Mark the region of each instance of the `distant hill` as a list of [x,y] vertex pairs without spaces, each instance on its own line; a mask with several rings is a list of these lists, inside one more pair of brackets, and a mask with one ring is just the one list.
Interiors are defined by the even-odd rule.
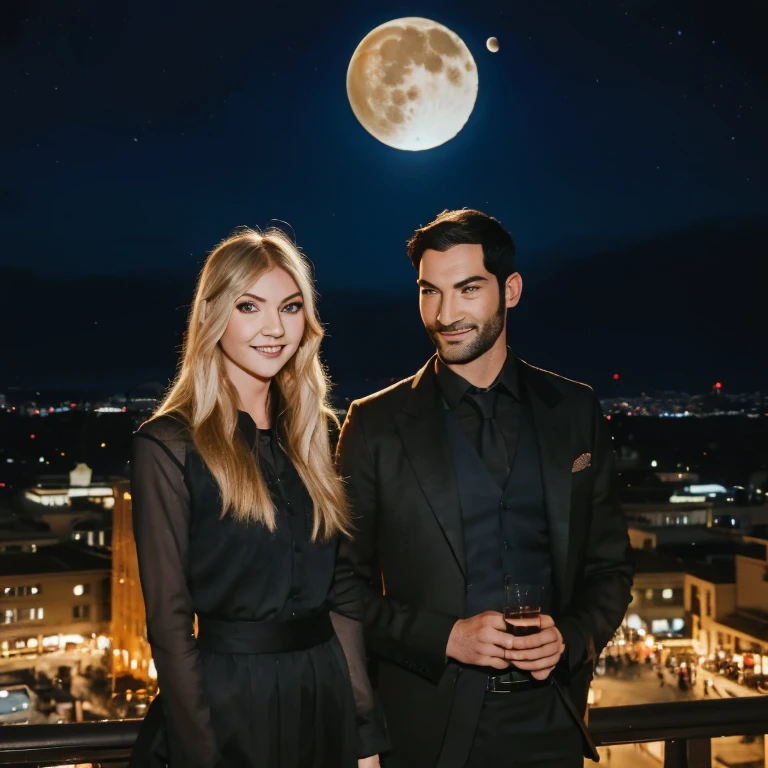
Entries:
[[[768,221],[713,221],[697,228],[635,242],[590,256],[582,243],[573,254],[567,248],[522,261],[525,288],[521,306],[510,315],[510,340],[518,354],[534,363],[594,384],[598,392],[628,392],[666,388],[707,389],[715,379],[723,380],[727,389],[755,389],[767,386],[766,343],[768,286],[765,282]],[[64,277],[40,275],[30,270],[0,266],[0,389],[13,383],[31,386],[82,386],[126,390],[151,380],[166,381],[173,374],[196,275],[138,274],[123,276]],[[430,354],[431,346],[419,320],[416,293],[405,295],[335,291],[322,284],[321,316],[330,333],[323,350],[334,380],[342,383],[382,381],[410,374]],[[623,376],[618,385],[610,377],[615,371]]]

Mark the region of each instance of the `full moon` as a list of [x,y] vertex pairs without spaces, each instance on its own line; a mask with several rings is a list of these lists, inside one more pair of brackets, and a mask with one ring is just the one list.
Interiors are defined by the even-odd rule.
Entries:
[[425,18],[410,17],[390,21],[371,31],[358,45],[351,59],[347,74],[347,95],[356,118],[369,133],[384,144],[400,150],[421,151],[439,146],[455,137],[470,117],[477,97],[478,83],[477,67],[469,50],[459,36],[441,24]]

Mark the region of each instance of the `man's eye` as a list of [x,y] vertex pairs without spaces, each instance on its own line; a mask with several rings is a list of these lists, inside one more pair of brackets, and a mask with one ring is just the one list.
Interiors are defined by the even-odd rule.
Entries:
[[241,303],[236,306],[238,310],[243,313],[251,313],[259,310],[258,309],[254,302],[247,301]]
[[478,286],[474,286],[470,285],[472,286],[466,286],[463,290],[462,292],[465,293],[474,292],[478,290]]
[[436,292],[432,289],[424,288],[421,289],[421,294],[424,295],[434,294]]

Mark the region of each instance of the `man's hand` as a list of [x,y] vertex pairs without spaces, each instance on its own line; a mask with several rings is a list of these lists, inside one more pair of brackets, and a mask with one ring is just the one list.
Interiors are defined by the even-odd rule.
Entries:
[[446,650],[446,656],[465,664],[488,667],[503,670],[509,668],[509,662],[505,660],[505,653],[512,652],[514,638],[506,632],[506,624],[500,612],[488,611],[473,617],[457,621],[450,634]]
[[565,647],[561,633],[555,626],[552,617],[542,614],[540,618],[540,631],[532,635],[513,637],[512,649],[505,652],[505,658],[519,669],[529,671],[536,680],[543,680],[548,677],[559,661]]
[[378,755],[374,755],[369,757],[360,759],[358,761],[358,768],[380,768],[380,763]]

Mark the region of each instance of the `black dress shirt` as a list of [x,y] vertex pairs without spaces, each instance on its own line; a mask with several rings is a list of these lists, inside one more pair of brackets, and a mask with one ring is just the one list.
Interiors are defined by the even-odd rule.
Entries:
[[[507,472],[513,466],[517,443],[521,414],[521,404],[517,368],[514,355],[508,350],[507,356],[499,375],[487,390],[480,390],[448,367],[438,358],[436,365],[436,371],[439,387],[446,405],[457,419],[464,434],[480,455],[480,435],[482,419],[477,409],[466,396],[468,393],[492,390],[496,393],[495,422],[502,434],[507,454]],[[494,477],[497,474],[492,463],[492,457],[483,457],[484,463]]]

